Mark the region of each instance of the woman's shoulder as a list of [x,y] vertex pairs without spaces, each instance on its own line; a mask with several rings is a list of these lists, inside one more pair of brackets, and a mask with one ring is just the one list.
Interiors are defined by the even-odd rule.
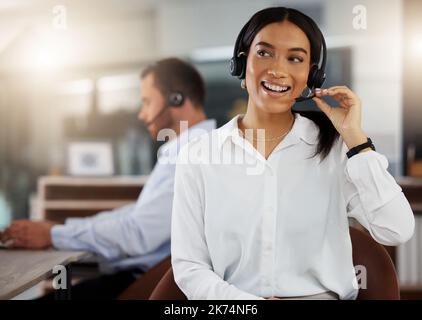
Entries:
[[218,153],[220,148],[222,144],[229,135],[231,135],[232,131],[235,130],[235,122],[238,117],[235,117],[222,126],[216,129],[210,131],[194,138],[189,141],[184,147],[182,147],[179,154],[183,156],[188,156],[194,159],[209,160],[212,155],[211,153]]
[[213,143],[212,142],[218,134],[218,128],[211,131],[203,134],[192,139],[181,148],[178,155],[178,163],[182,162],[189,164],[195,164],[199,162],[202,162],[207,159],[211,152]]

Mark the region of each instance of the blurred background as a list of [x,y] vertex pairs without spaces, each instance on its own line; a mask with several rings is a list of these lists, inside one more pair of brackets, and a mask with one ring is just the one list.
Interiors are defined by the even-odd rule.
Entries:
[[[156,161],[157,142],[151,140],[136,116],[140,109],[140,73],[143,67],[160,58],[177,56],[192,62],[201,71],[207,86],[206,113],[221,125],[235,115],[245,111],[246,94],[240,87],[239,81],[229,76],[228,64],[238,32],[254,12],[266,7],[280,5],[296,8],[311,16],[325,33],[328,50],[327,81],[324,86],[347,85],[357,93],[363,102],[362,126],[365,132],[371,137],[379,151],[389,159],[389,172],[396,178],[422,177],[422,58],[422,0],[295,0],[287,1],[265,0],[74,0],[64,1],[36,0],[0,0],[0,229],[14,219],[40,217],[40,202],[45,195],[39,189],[40,177],[67,177],[74,173],[70,167],[71,148],[86,143],[111,159],[104,164],[108,176],[138,177],[149,174]],[[422,248],[422,235],[407,250],[407,258],[420,254],[419,262],[410,262],[401,271],[401,280],[422,283],[422,256],[417,248]],[[317,109],[311,101],[295,105],[296,109]],[[415,196],[412,205],[419,214],[422,209],[420,196]]]
[[[8,224],[11,219],[28,218],[35,207],[38,178],[42,176],[65,176],[69,174],[69,146],[73,143],[83,142],[104,143],[110,148],[112,156],[112,175],[129,176],[148,175],[156,160],[157,143],[152,141],[136,117],[140,109],[140,70],[151,62],[169,56],[178,56],[195,64],[205,79],[207,86],[206,112],[209,117],[216,118],[219,126],[237,113],[244,111],[246,97],[237,80],[229,76],[228,64],[238,32],[251,15],[260,9],[276,5],[291,6],[313,17],[325,34],[328,47],[327,85],[347,85],[357,93],[363,102],[363,129],[373,140],[378,150],[388,158],[390,165],[388,169],[395,177],[422,176],[421,162],[422,154],[422,111],[420,106],[422,95],[422,29],[419,17],[422,12],[421,0],[346,0],[296,0],[292,1],[256,0],[81,0],[61,1],[39,0],[0,0],[0,227]],[[311,101],[296,105],[297,109],[317,109]]]

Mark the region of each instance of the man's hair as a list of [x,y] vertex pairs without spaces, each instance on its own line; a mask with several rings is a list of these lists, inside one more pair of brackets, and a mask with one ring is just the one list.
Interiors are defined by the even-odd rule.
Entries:
[[168,58],[166,59],[160,60],[144,69],[141,74],[142,79],[148,75],[153,74],[156,87],[158,88],[165,98],[174,92],[179,92],[183,94],[185,99],[189,98],[195,107],[203,107],[205,99],[205,87],[204,80],[196,69],[190,64],[178,58]]

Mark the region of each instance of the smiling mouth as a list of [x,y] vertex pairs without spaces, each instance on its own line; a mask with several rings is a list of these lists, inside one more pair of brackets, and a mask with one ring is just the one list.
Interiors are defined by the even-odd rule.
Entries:
[[266,81],[262,81],[261,84],[264,89],[274,93],[285,93],[291,89],[291,87],[289,86],[281,86],[272,84]]

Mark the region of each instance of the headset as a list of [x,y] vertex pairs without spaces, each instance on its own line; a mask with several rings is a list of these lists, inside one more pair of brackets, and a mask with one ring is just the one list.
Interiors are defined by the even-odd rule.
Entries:
[[175,91],[170,93],[167,97],[166,103],[165,104],[163,108],[155,115],[153,119],[148,122],[145,122],[146,127],[148,127],[158,119],[167,109],[172,107],[177,108],[179,108],[184,104],[185,98],[182,92]]
[[172,92],[168,95],[167,104],[168,107],[174,107],[178,108],[182,106],[184,102],[185,98],[182,92],[175,91],[173,92]]
[[[322,56],[322,61],[320,66],[314,63],[311,67],[308,75],[307,86],[308,92],[306,96],[302,96],[296,98],[296,102],[299,102],[311,99],[315,96],[314,92],[315,88],[320,88],[323,84],[326,78],[325,67],[326,67],[327,53],[326,43],[323,34],[313,21],[309,21],[307,16],[306,19],[316,31],[320,34],[322,45],[322,53],[320,57]],[[249,26],[250,20],[241,30],[236,40],[234,48],[233,56],[230,61],[230,74],[240,79],[245,79],[246,73],[246,53],[242,52],[239,52],[239,48],[243,40],[246,31]]]

